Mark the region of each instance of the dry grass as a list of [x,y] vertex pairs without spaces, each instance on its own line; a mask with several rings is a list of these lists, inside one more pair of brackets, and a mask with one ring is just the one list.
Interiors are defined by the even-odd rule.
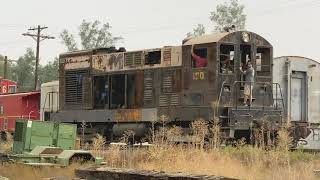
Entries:
[[[279,137],[275,145],[265,148],[264,144],[270,144],[263,141],[265,140],[258,140],[261,145],[257,146],[251,146],[245,145],[244,141],[238,141],[235,147],[227,147],[223,148],[217,145],[222,141],[219,138],[220,130],[217,122],[208,130],[204,127],[208,125],[201,119],[196,121],[192,125],[192,130],[193,134],[200,143],[192,144],[183,144],[177,145],[171,142],[170,137],[177,137],[182,135],[182,130],[178,127],[174,127],[169,129],[163,127],[159,131],[152,133],[154,142],[153,146],[147,147],[133,148],[118,145],[114,146],[107,146],[102,136],[98,135],[92,140],[93,144],[87,147],[95,154],[104,157],[108,167],[129,168],[144,170],[153,170],[171,172],[184,172],[198,174],[217,175],[249,180],[263,180],[267,179],[292,180],[297,180],[304,179],[308,180],[319,179],[312,171],[316,169],[320,169],[320,156],[316,154],[308,154],[301,151],[290,152],[289,149],[291,142],[286,126],[279,133]],[[74,165],[67,168],[56,168],[53,170],[47,167],[43,168],[34,168],[17,165],[7,165],[5,166],[0,166],[0,175],[8,177],[11,179],[21,179],[22,176],[25,179],[40,179],[44,177],[60,176],[74,178],[73,170],[80,165]],[[125,142],[134,137],[134,133],[128,132],[123,136],[123,141]],[[203,146],[205,137],[211,137],[210,141],[212,146]],[[264,134],[262,129],[257,132]],[[257,137],[264,137],[258,134]]]
[[155,143],[150,148],[122,148],[119,146],[108,147],[103,153],[108,166],[112,167],[131,168],[143,170],[152,170],[172,172],[185,172],[199,174],[218,175],[243,179],[253,180],[276,179],[296,180],[305,179],[319,179],[313,172],[314,169],[320,169],[320,156],[316,154],[308,154],[301,151],[290,152],[289,148],[291,141],[286,126],[279,133],[279,138],[277,142],[277,146],[272,146],[266,150],[264,146],[251,146],[245,145],[244,141],[239,141],[235,147],[230,147],[222,148],[215,145],[221,140],[215,137],[219,134],[218,124],[215,124],[210,131],[204,130],[205,125],[201,119],[192,124],[194,135],[198,136],[198,139],[203,140],[208,133],[213,133],[213,146],[209,149],[205,149],[201,146],[192,144],[184,145],[176,145],[170,142],[166,136],[179,136],[179,130],[176,126],[171,129],[161,130],[155,133]]
[[10,133],[6,133],[6,139],[7,137],[6,141],[4,141],[0,140],[0,153],[10,153],[12,149],[13,143],[13,137]]
[[55,177],[63,179],[70,179],[75,178],[74,171],[76,169],[80,167],[80,165],[76,164],[74,164],[66,168],[54,167],[32,167],[19,164],[4,164],[0,165],[0,176],[6,177],[10,179],[11,180],[22,180],[20,179],[27,180],[41,180],[45,178],[50,178]]

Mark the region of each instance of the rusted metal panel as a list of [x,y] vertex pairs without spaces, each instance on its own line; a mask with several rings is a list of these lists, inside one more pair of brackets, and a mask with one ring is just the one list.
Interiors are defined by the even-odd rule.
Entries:
[[[182,47],[180,46],[176,46],[178,47],[171,47],[171,63],[170,65],[166,63],[166,61],[163,62],[163,66],[165,67],[172,66],[181,66],[182,64]],[[165,49],[166,51],[166,48]]]
[[119,71],[124,69],[124,53],[114,53],[110,54],[101,54],[93,55],[92,58],[92,68],[99,71],[106,72]]
[[139,71],[136,73],[135,88],[135,100],[136,108],[142,108],[143,106],[143,100],[144,94],[143,89],[144,77],[144,73],[143,71]]

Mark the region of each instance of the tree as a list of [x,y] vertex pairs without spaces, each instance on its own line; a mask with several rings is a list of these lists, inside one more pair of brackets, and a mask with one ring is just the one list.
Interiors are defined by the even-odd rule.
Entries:
[[25,53],[24,56],[19,57],[18,61],[17,62],[12,68],[13,80],[17,82],[19,87],[19,91],[29,91],[33,90],[34,80],[35,60],[35,55],[34,51],[30,48],[27,48]]
[[235,30],[241,30],[245,29],[246,21],[246,16],[244,13],[244,5],[240,4],[239,4],[238,0],[228,0],[228,2],[226,2],[217,6],[215,11],[211,12],[210,20],[214,22],[216,24],[215,26],[215,30],[218,31],[223,32],[225,27],[229,27],[233,25],[235,25]]
[[203,24],[198,24],[196,28],[193,29],[193,32],[191,32],[187,33],[187,37],[195,37],[200,36],[204,34],[205,34],[205,28]]
[[[108,23],[103,24],[102,25],[100,21],[88,22],[85,20],[83,20],[79,27],[79,32],[78,34],[80,38],[81,43],[81,47],[80,49],[89,49],[107,47],[113,46],[120,40],[122,40],[122,37],[114,37],[110,31],[111,27]],[[65,28],[60,35],[61,40],[62,38],[62,43],[67,47],[68,51],[72,51],[77,50],[79,49],[79,47],[75,39],[75,36],[70,33]]]
[[59,71],[58,73],[59,65],[58,58],[55,58],[54,61],[50,62],[47,64],[43,66],[40,66],[39,71],[39,77],[40,83],[44,83],[56,80],[58,80],[59,76]]

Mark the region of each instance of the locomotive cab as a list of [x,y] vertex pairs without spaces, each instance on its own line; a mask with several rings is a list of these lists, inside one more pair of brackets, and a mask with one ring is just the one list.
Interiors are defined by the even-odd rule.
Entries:
[[[216,72],[210,78],[214,79],[212,84],[215,88],[211,88],[216,96],[211,98],[214,105],[213,112],[215,119],[219,119],[226,138],[234,138],[238,139],[243,137],[249,140],[253,128],[257,128],[263,125],[267,125],[270,129],[274,133],[282,122],[283,103],[280,84],[272,83],[272,45],[262,37],[252,32],[242,31],[237,32],[216,34],[198,37],[193,38],[185,41],[184,45],[195,46],[202,46],[206,44],[215,48],[212,61],[216,63],[210,67]],[[254,70],[254,82],[246,82],[245,76],[241,70],[246,68],[245,66],[249,61]],[[251,87],[252,103],[248,106],[244,106],[244,84],[249,83]]]

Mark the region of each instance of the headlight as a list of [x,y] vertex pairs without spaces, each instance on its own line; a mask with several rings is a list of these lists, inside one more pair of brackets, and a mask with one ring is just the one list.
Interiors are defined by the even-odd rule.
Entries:
[[250,34],[246,32],[243,32],[242,35],[242,40],[247,43],[250,41]]

